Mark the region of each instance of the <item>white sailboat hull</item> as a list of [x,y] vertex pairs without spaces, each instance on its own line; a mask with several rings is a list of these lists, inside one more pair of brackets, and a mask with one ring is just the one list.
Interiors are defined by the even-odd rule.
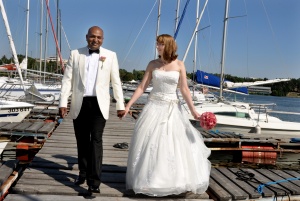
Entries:
[[[226,132],[249,133],[258,134],[257,130],[259,130],[261,134],[276,135],[291,135],[300,136],[300,123],[294,122],[283,121],[278,118],[271,116],[268,114],[262,113],[258,114],[246,103],[239,103],[232,102],[228,104],[222,103],[205,103],[195,106],[198,113],[201,114],[205,112],[211,112],[216,115],[217,123],[213,130],[218,130],[222,132]],[[193,117],[188,110],[183,110],[188,113],[189,118],[193,123],[196,127],[201,128],[199,122],[200,121],[196,122]]]
[[21,122],[30,112],[33,109],[34,105],[25,102],[11,101],[1,100],[0,103],[0,122]]
[[[6,77],[0,77],[0,95],[5,97],[11,100],[17,100],[22,98],[25,94],[23,89],[19,81],[19,80],[14,79],[10,79]],[[34,85],[37,89],[42,95],[52,95],[48,97],[50,102],[54,96],[54,100],[59,100],[61,85],[59,84],[49,84],[35,83]],[[24,81],[24,85],[25,89],[29,89],[33,83],[25,82]]]
[[[256,135],[255,131],[257,124],[257,122],[253,120],[249,119],[245,119],[239,120],[235,118],[222,117],[218,115],[216,115],[217,120],[217,124],[216,125],[213,129],[214,131],[227,132],[233,132],[238,133],[245,134],[249,133],[250,134]],[[259,126],[261,130],[259,134],[274,135],[291,135],[300,136],[300,123],[294,122],[286,122],[282,121],[281,123],[269,122],[259,122]],[[191,120],[196,128],[198,128],[202,129],[198,121]]]
[[0,155],[1,155],[5,148],[8,143],[7,141],[3,142],[0,142]]

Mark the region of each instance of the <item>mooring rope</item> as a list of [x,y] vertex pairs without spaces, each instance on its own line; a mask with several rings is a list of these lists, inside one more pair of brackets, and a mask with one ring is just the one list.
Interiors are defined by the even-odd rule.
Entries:
[[[275,187],[270,185],[279,183],[284,182],[295,180],[300,180],[300,177],[296,178],[290,178],[276,181],[272,182],[268,182],[264,184],[259,184],[256,190],[257,190],[258,193],[263,194],[263,188],[268,186],[269,188],[278,189],[279,189],[285,192],[285,195],[281,196],[288,196],[289,201],[290,199],[290,192],[287,191],[281,188]],[[257,181],[252,180],[255,179],[255,174],[252,173],[247,171],[240,170],[235,173],[233,173],[237,176],[236,180],[237,179],[244,181],[258,183],[260,182]],[[275,195],[274,197],[274,201],[277,201],[277,198],[278,196],[276,191],[274,191]]]
[[296,180],[300,180],[300,177],[296,177],[298,178],[290,178],[276,181],[272,182],[268,182],[264,184],[260,184],[257,188],[257,191],[261,194],[263,193],[263,189],[265,186],[269,186],[271,185],[280,183],[290,181]]

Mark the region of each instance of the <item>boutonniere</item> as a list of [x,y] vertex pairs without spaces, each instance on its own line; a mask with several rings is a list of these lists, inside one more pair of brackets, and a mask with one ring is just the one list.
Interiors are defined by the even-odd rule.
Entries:
[[101,61],[102,62],[101,69],[103,68],[103,63],[105,62],[106,58],[105,56],[100,56],[99,61]]

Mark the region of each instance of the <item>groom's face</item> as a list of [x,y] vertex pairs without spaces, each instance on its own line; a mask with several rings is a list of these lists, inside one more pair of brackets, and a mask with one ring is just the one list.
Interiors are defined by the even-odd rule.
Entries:
[[100,28],[94,27],[95,28],[91,28],[86,36],[87,44],[88,42],[88,47],[92,50],[94,50],[99,49],[103,42],[104,37],[103,32]]

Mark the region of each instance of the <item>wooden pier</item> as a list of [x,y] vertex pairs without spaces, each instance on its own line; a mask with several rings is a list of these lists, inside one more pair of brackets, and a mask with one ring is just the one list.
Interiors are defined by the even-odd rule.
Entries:
[[[112,104],[110,111],[110,118],[107,122],[103,137],[104,151],[102,181],[100,188],[101,193],[90,195],[87,190],[87,185],[75,186],[74,181],[78,174],[77,155],[76,144],[72,120],[67,118],[61,123],[47,140],[32,162],[20,176],[10,189],[8,195],[3,199],[6,201],[13,201],[18,200],[22,201],[33,200],[38,201],[47,200],[73,201],[89,199],[111,201],[144,200],[199,200],[203,201],[214,200],[222,201],[241,200],[262,201],[273,200],[277,197],[284,201],[291,200],[295,201],[300,199],[300,180],[295,178],[300,178],[300,171],[294,170],[259,169],[224,167],[213,167],[211,171],[209,188],[205,194],[197,195],[189,192],[176,196],[171,196],[160,198],[154,198],[136,194],[125,190],[125,178],[128,150],[115,148],[112,146],[117,143],[130,142],[135,120],[129,116],[120,121],[117,117],[114,104]],[[262,194],[257,191],[259,185],[271,182],[288,179],[289,178],[294,178],[294,180],[279,183],[268,186],[262,186]],[[204,136],[206,142],[213,141],[213,137],[206,133]]]

